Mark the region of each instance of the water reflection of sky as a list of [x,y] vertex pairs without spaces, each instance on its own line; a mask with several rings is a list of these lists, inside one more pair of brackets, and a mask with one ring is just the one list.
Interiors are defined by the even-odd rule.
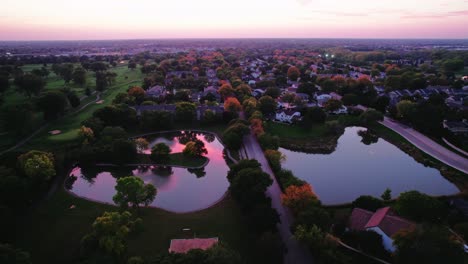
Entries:
[[[196,210],[204,208],[212,204],[221,198],[227,190],[228,186],[227,175],[228,167],[223,157],[223,146],[216,138],[208,137],[213,142],[208,142],[203,134],[195,134],[196,138],[203,141],[208,151],[209,164],[204,168],[206,175],[198,178],[195,174],[184,168],[178,168],[174,167],[169,170],[155,167],[139,167],[119,169],[108,167],[99,167],[98,171],[82,170],[78,168],[73,169],[71,173],[79,178],[73,184],[71,191],[80,196],[103,202],[113,203],[112,197],[115,193],[116,176],[134,175],[143,179],[145,183],[151,183],[157,188],[158,192],[155,200],[152,205],[168,210],[178,212],[184,212]],[[164,134],[165,138],[161,136],[149,138],[150,144],[149,149],[156,144],[162,142],[168,144],[171,148],[173,153],[181,152],[185,146],[179,142],[177,137],[172,138],[170,134]]]
[[395,146],[381,139],[376,143],[369,145],[363,144],[357,132],[364,128],[349,127],[339,139],[337,149],[331,154],[308,154],[281,149],[280,150],[286,157],[283,167],[293,171],[296,176],[310,183],[324,204],[337,204],[350,202],[362,195],[371,195],[379,197],[387,187],[392,190],[392,194],[395,198],[399,193],[410,190],[417,190],[432,195],[447,195],[457,193],[458,189],[443,177],[438,170],[424,166],[402,151]]

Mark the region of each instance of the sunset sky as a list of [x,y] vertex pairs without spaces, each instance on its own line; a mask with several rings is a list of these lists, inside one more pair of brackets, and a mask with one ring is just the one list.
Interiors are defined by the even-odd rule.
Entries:
[[58,40],[103,39],[169,38],[294,38],[468,38],[468,0],[361,0],[357,1],[343,0],[157,0],[82,0],[75,1],[59,0],[2,0],[0,11],[0,40]]

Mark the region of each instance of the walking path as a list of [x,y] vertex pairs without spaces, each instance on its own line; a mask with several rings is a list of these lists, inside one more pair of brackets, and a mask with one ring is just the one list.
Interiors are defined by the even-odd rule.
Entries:
[[293,222],[293,218],[289,209],[282,205],[280,196],[282,192],[278,183],[268,163],[260,146],[254,136],[251,134],[244,137],[244,145],[248,158],[257,160],[261,165],[263,170],[268,173],[273,181],[273,183],[267,190],[267,196],[271,198],[272,202],[272,207],[277,210],[277,211],[280,216],[280,222],[278,225],[278,231],[287,249],[287,253],[285,255],[284,264],[309,264],[313,263],[313,259],[309,251],[295,240],[290,230],[290,227]]
[[461,156],[451,151],[432,140],[426,136],[415,130],[411,128],[393,120],[387,117],[385,117],[383,121],[379,122],[383,125],[391,129],[402,136],[411,143],[427,154],[440,161],[458,170],[468,174],[468,159]]

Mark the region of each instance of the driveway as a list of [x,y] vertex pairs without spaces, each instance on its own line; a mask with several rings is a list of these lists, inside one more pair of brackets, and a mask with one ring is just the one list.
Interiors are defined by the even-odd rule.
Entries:
[[468,159],[461,156],[447,149],[431,139],[417,131],[411,128],[389,118],[385,117],[383,121],[379,122],[383,125],[391,129],[402,136],[411,143],[429,155],[442,162],[458,170],[468,174]]
[[277,227],[280,235],[287,249],[284,262],[286,264],[309,264],[313,263],[313,258],[309,251],[295,240],[290,230],[290,227],[293,222],[293,219],[289,209],[282,205],[280,196],[282,192],[278,183],[266,159],[262,150],[255,137],[251,134],[244,137],[244,146],[248,156],[248,158],[257,160],[261,165],[264,172],[268,173],[273,181],[273,183],[267,190],[267,196],[271,198],[272,202],[272,207],[277,210],[277,211],[280,216],[280,222]]

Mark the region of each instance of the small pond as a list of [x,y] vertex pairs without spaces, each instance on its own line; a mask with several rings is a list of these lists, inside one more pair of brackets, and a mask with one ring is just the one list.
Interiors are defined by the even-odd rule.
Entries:
[[150,143],[150,148],[142,152],[149,154],[152,146],[161,142],[165,143],[171,147],[172,153],[182,152],[184,145],[180,142],[186,142],[192,138],[196,138],[204,142],[208,152],[207,156],[209,160],[208,164],[202,169],[193,170],[184,168],[147,166],[143,167],[101,167],[85,168],[75,167],[70,174],[78,178],[67,185],[70,191],[78,196],[101,202],[113,203],[112,198],[115,193],[116,178],[133,175],[142,178],[144,182],[153,184],[157,189],[157,197],[151,205],[156,207],[175,212],[188,212],[203,209],[215,203],[223,197],[229,185],[226,176],[229,169],[223,156],[223,146],[213,134],[185,131],[178,133],[163,133],[146,137]]
[[324,204],[333,205],[351,202],[361,195],[371,195],[379,198],[386,188],[392,189],[392,196],[396,198],[402,191],[415,190],[431,195],[450,195],[458,192],[457,187],[445,179],[438,170],[427,167],[417,162],[413,158],[385,140],[376,138],[367,142],[368,146],[362,142],[363,138],[357,132],[366,130],[365,128],[355,127],[348,127],[339,139],[336,150],[330,154],[309,154],[291,151],[283,148],[279,149],[286,157],[283,168],[291,170],[295,175],[311,184],[315,192]]

